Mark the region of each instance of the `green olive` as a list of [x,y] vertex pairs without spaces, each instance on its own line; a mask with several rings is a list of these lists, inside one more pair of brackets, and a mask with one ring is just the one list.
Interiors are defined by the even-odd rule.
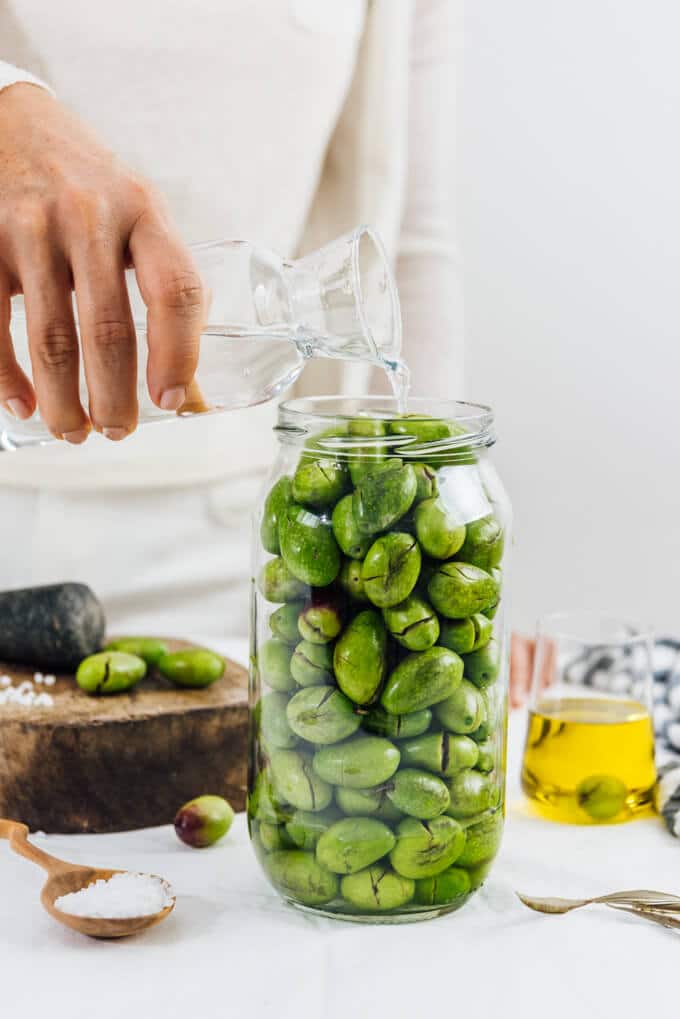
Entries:
[[363,559],[371,543],[371,538],[359,531],[354,517],[353,506],[353,498],[351,494],[343,497],[336,505],[332,514],[332,529],[337,542],[343,553],[353,559]]
[[233,822],[234,812],[230,804],[224,798],[213,795],[203,795],[184,804],[175,816],[174,823],[175,832],[181,841],[194,848],[204,848],[212,845],[227,834]]
[[486,570],[497,567],[502,560],[504,548],[504,535],[500,523],[491,515],[468,524],[465,540],[458,554],[461,561],[472,564]]
[[294,602],[304,598],[308,591],[307,585],[291,573],[282,558],[278,557],[267,562],[262,569],[259,579],[259,588],[264,598],[269,602],[278,603]]
[[293,844],[288,836],[284,827],[280,825],[272,824],[265,822],[261,822],[258,831],[261,844],[265,852],[273,852],[277,850],[292,848]]
[[432,576],[428,584],[428,592],[430,600],[437,611],[448,618],[467,618],[491,606],[498,599],[498,587],[494,578],[487,572],[473,565],[462,562],[446,562],[441,565]]
[[290,504],[283,514],[279,526],[279,537],[282,557],[290,572],[301,581],[311,586],[322,587],[331,584],[339,572],[341,559],[339,549],[330,526],[324,519],[313,512],[297,504]]
[[491,620],[483,614],[479,613],[465,619],[455,620],[444,620],[441,625],[438,643],[443,646],[455,651],[459,654],[465,655],[483,648],[490,641],[493,631],[493,625]]
[[438,817],[430,821],[423,821],[409,816],[401,821],[396,829],[397,843],[390,855],[390,861],[396,872],[405,877],[416,879],[435,876],[446,870],[456,862],[462,853],[465,843],[465,832],[457,821],[449,817]]
[[339,687],[354,703],[363,705],[371,703],[379,692],[386,672],[386,632],[384,623],[380,615],[372,609],[358,613],[348,625],[336,643],[333,659],[336,679]]
[[362,565],[362,577],[365,593],[373,604],[380,608],[392,607],[404,601],[412,592],[418,580],[421,566],[421,553],[417,542],[414,537],[406,533],[392,532],[377,538],[367,553]]
[[297,743],[297,739],[288,722],[286,711],[288,699],[284,693],[276,692],[271,692],[262,697],[256,710],[256,722],[259,722],[260,730],[263,742],[268,748],[292,749]]
[[86,692],[93,695],[106,695],[120,693],[131,689],[145,676],[147,669],[146,662],[138,656],[118,651],[104,651],[85,658],[78,667],[76,674],[77,685]]
[[455,691],[447,699],[440,702],[435,709],[436,717],[445,728],[457,734],[466,735],[475,732],[484,719],[485,715],[485,703],[478,690],[464,678]]
[[381,705],[376,705],[363,717],[363,725],[365,729],[391,739],[403,739],[417,736],[426,732],[430,725],[432,718],[432,713],[428,708],[401,715],[390,715]]
[[398,643],[412,651],[420,651],[425,650],[437,643],[440,631],[439,619],[431,606],[423,599],[412,593],[406,600],[383,610],[383,617],[389,631]]
[[290,807],[283,801],[274,788],[270,768],[264,768],[256,777],[247,798],[247,807],[248,817],[255,820],[276,825],[287,821],[290,817],[292,812]]
[[445,648],[434,647],[423,652],[409,654],[392,672],[388,678],[380,699],[382,705],[388,713],[398,715],[419,711],[447,698],[454,692],[462,680],[463,670],[463,663],[459,656]]
[[347,738],[356,732],[360,724],[360,718],[355,712],[353,703],[334,686],[313,686],[298,692],[289,702],[286,713],[291,730],[302,739],[315,744],[331,744]]
[[368,788],[382,784],[392,777],[398,766],[400,757],[398,749],[389,741],[381,737],[358,735],[342,743],[322,748],[314,754],[313,766],[316,773],[324,782],[356,789]]
[[477,762],[474,766],[480,771],[484,773],[490,773],[494,769],[496,761],[496,748],[494,743],[490,740],[486,740],[474,745],[478,746],[479,754]]
[[353,503],[354,517],[359,531],[366,535],[373,535],[388,528],[408,512],[416,496],[417,484],[415,472],[411,464],[404,464],[400,459],[389,459],[362,479],[358,484],[353,494]]
[[322,459],[309,462],[301,461],[296,470],[292,483],[292,497],[297,502],[313,508],[321,509],[335,504],[346,489],[349,480],[347,467],[328,459]]
[[455,437],[465,433],[465,428],[453,421],[448,421],[416,413],[412,414],[405,414],[389,422],[389,434],[405,436],[412,438],[414,443],[423,444],[433,443],[443,439]]
[[297,810],[286,824],[285,829],[287,836],[296,847],[304,850],[311,851],[315,849],[321,835],[338,819],[337,812],[332,808],[324,811],[314,812]]
[[500,667],[500,648],[495,638],[491,638],[484,647],[464,657],[464,668],[465,676],[479,688],[486,688],[496,681]]
[[451,801],[447,814],[457,819],[466,819],[482,813],[490,808],[493,797],[493,787],[488,777],[475,770],[465,769],[460,771],[452,778],[449,786]]
[[364,444],[356,444],[352,446],[349,462],[349,470],[352,483],[355,487],[369,474],[386,461],[386,446],[378,440],[386,435],[387,429],[384,421],[376,418],[361,417],[349,422],[348,433],[355,440],[360,437],[370,440]]
[[274,852],[266,858],[265,868],[270,880],[282,894],[304,905],[322,905],[336,897],[338,889],[338,878],[319,864],[313,854],[300,850],[286,850]]
[[421,736],[400,742],[401,764],[407,766],[420,766],[444,776],[450,777],[463,768],[471,768],[477,766],[481,748],[466,735],[456,735],[446,732],[426,733]]
[[362,414],[352,419],[348,425],[348,435],[355,437],[379,438],[387,435],[387,426],[384,419],[366,414]]
[[628,794],[627,785],[617,777],[608,775],[592,775],[580,782],[576,789],[576,793],[579,806],[595,821],[609,821],[618,815],[625,807]]
[[466,532],[465,525],[456,519],[440,498],[431,498],[420,502],[415,511],[415,528],[417,537],[423,552],[434,558],[441,559],[449,559],[457,553],[463,544]]
[[416,493],[415,502],[418,503],[425,499],[432,498],[438,494],[438,487],[437,474],[435,469],[426,463],[414,463],[413,466],[416,477],[417,486]]
[[263,681],[272,689],[284,693],[295,689],[295,682],[291,673],[291,646],[278,638],[270,638],[262,644],[259,653],[258,663],[260,675]]
[[320,837],[316,847],[316,857],[319,863],[327,869],[337,874],[351,874],[364,869],[388,854],[395,846],[395,838],[391,830],[382,822],[373,818],[361,817],[349,817],[338,821],[329,827]]
[[333,651],[327,644],[315,644],[302,640],[296,647],[290,660],[290,671],[292,679],[302,687],[311,687],[331,683],[333,679]]
[[374,788],[360,789],[337,787],[335,792],[336,802],[341,811],[347,815],[354,816],[373,816],[388,823],[403,818],[403,813],[392,804],[388,795],[390,787],[390,781]]
[[225,662],[221,656],[209,650],[200,648],[188,648],[163,655],[158,663],[158,668],[162,675],[178,686],[188,688],[204,688],[211,685],[224,676]]
[[463,902],[471,892],[471,881],[468,872],[459,866],[454,866],[433,877],[423,878],[416,881],[415,900],[418,904],[432,906]]
[[317,812],[328,807],[332,799],[332,788],[313,770],[311,757],[295,750],[276,750],[271,754],[270,763],[273,786],[280,798],[298,809]]
[[162,639],[145,637],[122,637],[111,641],[105,646],[104,651],[118,651],[133,655],[144,660],[149,668],[157,665],[160,658],[169,650],[167,645]]
[[283,512],[293,500],[292,491],[292,482],[289,476],[283,475],[271,488],[265,502],[260,528],[260,536],[262,544],[266,551],[274,555],[279,555],[280,551],[278,532],[279,522]]
[[457,862],[458,866],[471,868],[492,860],[498,852],[503,831],[503,817],[500,811],[476,824],[466,827],[466,841],[464,850]]
[[290,602],[282,605],[269,616],[269,625],[273,636],[289,644],[296,644],[299,640],[298,619],[305,603],[299,602]]
[[343,877],[340,884],[340,890],[344,899],[357,909],[369,912],[388,912],[402,907],[413,898],[415,887],[414,882],[395,873],[383,864],[378,863],[368,869]]
[[303,639],[309,642],[319,644],[325,644],[335,639],[341,631],[343,622],[343,614],[341,598],[337,593],[326,589],[315,589],[312,593],[312,600],[302,610],[299,614],[297,623],[299,632]]
[[340,586],[355,602],[368,603],[369,600],[365,592],[364,585],[361,574],[361,562],[354,560],[346,559],[343,563],[337,579]]
[[428,772],[410,768],[400,768],[392,778],[388,795],[390,800],[397,809],[413,817],[425,820],[430,820],[437,817],[444,812],[449,805],[450,797],[446,784],[438,777]]

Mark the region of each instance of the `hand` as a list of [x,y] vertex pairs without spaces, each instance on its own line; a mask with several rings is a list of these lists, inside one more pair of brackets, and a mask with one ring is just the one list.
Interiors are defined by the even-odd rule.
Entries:
[[[148,183],[131,173],[45,90],[29,84],[16,84],[0,92],[0,401],[20,420],[29,417],[37,406],[51,434],[77,444],[85,440],[91,427],[115,441],[131,433],[138,423],[136,341],[124,275],[125,268],[133,264],[147,311],[149,353],[147,383],[152,402],[166,410],[179,410],[195,372],[205,303],[203,287],[190,255],[171,227],[160,200]],[[24,294],[33,384],[17,364],[10,336],[11,295]],[[87,412],[80,402],[78,380],[80,355],[83,360],[89,398]],[[76,296],[82,351],[78,346],[72,303],[72,289]]]
[[532,682],[535,648],[535,641],[517,634],[512,634],[511,638],[509,694],[511,707],[519,707],[523,705],[527,698]]

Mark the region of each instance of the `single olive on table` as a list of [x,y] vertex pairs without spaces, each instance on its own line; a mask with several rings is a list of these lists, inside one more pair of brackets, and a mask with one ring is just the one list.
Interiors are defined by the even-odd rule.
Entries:
[[175,832],[180,840],[193,848],[205,848],[214,844],[227,834],[233,822],[234,812],[227,800],[217,795],[203,795],[188,802],[181,807],[174,819]]
[[467,430],[455,421],[387,414],[384,418],[364,416],[339,421],[309,438],[297,455],[287,451],[258,516],[253,602],[252,709],[248,821],[255,850],[270,881],[291,903],[352,919],[415,918],[458,909],[483,882],[500,843],[504,805],[505,651],[503,626],[496,614],[502,602],[502,566],[507,527],[502,500],[494,500],[494,475],[484,472]]

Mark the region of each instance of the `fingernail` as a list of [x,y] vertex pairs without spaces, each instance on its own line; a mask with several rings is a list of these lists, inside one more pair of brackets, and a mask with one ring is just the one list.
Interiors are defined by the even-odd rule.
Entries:
[[30,406],[22,398],[13,398],[7,400],[5,404],[7,408],[14,416],[20,420],[24,420],[30,417],[32,413]]
[[129,434],[127,429],[119,427],[104,427],[102,430],[102,434],[108,439],[112,441],[119,441],[125,438]]
[[165,390],[161,396],[160,403],[161,410],[179,410],[186,400],[186,389],[183,387],[175,387]]
[[83,443],[87,438],[89,434],[89,430],[84,427],[83,428],[63,433],[62,438],[69,443],[77,445]]

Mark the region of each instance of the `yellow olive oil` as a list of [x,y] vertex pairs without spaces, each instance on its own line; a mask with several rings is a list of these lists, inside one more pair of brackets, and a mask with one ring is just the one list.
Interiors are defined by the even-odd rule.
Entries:
[[543,700],[530,712],[522,773],[522,787],[543,816],[557,821],[581,824],[624,821],[643,810],[650,801],[655,778],[653,727],[649,713],[642,704],[633,700],[610,698],[575,698]]

